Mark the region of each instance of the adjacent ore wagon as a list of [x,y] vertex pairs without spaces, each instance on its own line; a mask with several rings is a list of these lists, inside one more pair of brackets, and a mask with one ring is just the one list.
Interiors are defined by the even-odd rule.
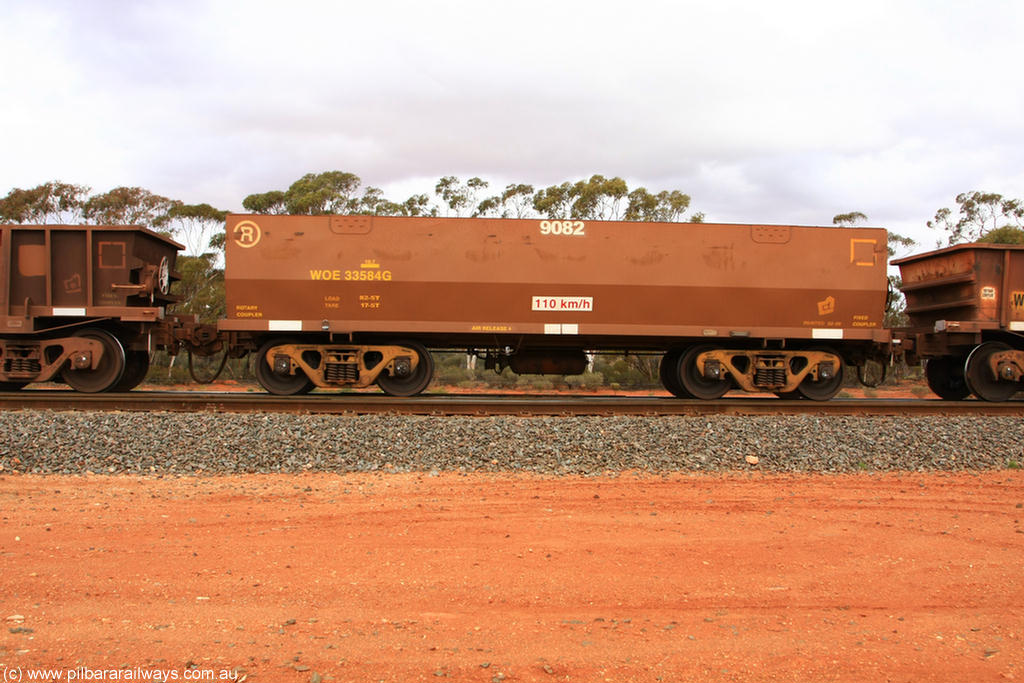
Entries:
[[423,391],[433,374],[429,349],[464,349],[483,357],[487,367],[525,373],[583,373],[589,351],[626,350],[664,354],[660,376],[667,389],[679,397],[718,398],[732,387],[825,400],[839,391],[845,364],[858,365],[889,354],[891,335],[882,325],[887,293],[885,230],[788,226],[350,216],[231,215],[227,218],[226,289],[227,318],[219,323],[222,334],[256,352],[256,375],[266,390],[280,394],[302,393],[314,387],[365,386],[376,383],[388,394],[409,395]]
[[926,360],[925,371],[929,386],[939,397],[958,401],[972,394],[984,400],[1003,401],[1024,388],[1024,247],[975,243],[959,245],[893,261],[900,269],[910,328],[899,332],[915,355]]
[[146,229],[121,226],[50,226],[0,225],[0,388],[11,390],[32,382],[60,379],[79,391],[130,390],[146,376],[151,350],[168,342],[163,336],[154,340],[154,332],[165,332],[164,318],[167,306],[176,299],[169,295],[176,255],[182,245]]

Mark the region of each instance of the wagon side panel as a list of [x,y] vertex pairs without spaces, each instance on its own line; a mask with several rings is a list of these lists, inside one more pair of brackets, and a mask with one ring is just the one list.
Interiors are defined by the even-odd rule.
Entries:
[[564,335],[617,339],[744,335],[868,338],[881,334],[885,292],[885,234],[884,230],[773,226],[517,220],[344,217],[229,216],[227,226],[227,328],[278,331],[386,332],[450,335],[498,334]]

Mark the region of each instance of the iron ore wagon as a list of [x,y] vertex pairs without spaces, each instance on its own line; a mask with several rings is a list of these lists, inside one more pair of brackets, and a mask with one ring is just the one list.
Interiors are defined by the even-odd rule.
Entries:
[[178,244],[145,228],[126,226],[0,226],[0,388],[11,391],[31,382],[58,380],[84,392],[130,390],[144,378],[152,350],[254,353],[256,377],[268,391],[286,396],[319,387],[378,386],[389,395],[411,395],[424,390],[433,375],[432,349],[466,350],[483,358],[486,367],[523,373],[582,373],[593,350],[661,354],[661,381],[674,396],[713,399],[733,388],[825,400],[839,391],[844,367],[887,360],[895,350],[925,361],[928,383],[941,398],[1005,400],[1024,387],[1024,247],[966,244],[898,260],[911,326],[892,331],[882,326],[887,292],[885,230],[828,227],[352,216],[231,215],[227,218],[226,317],[214,328],[168,312]]
[[960,400],[971,394],[988,401],[1004,401],[1024,387],[1024,246],[973,243],[959,245],[893,261],[900,269],[910,327],[897,333],[909,341],[907,346],[919,358],[925,359],[925,373],[930,388],[943,399]]
[[129,391],[145,378],[153,349],[177,350],[183,345],[210,348],[218,346],[208,330],[196,324],[191,316],[169,316],[166,309],[178,298],[170,294],[170,285],[177,277],[173,267],[181,245],[155,232],[135,226],[0,225],[0,390],[17,390],[31,382],[62,381],[81,392]]
[[294,395],[318,387],[379,385],[387,394],[412,395],[424,390],[433,375],[429,349],[467,349],[484,358],[485,366],[522,373],[583,373],[589,351],[624,350],[662,353],[661,380],[673,395],[713,400],[732,388],[825,400],[839,391],[845,366],[888,355],[891,335],[882,325],[887,293],[885,230],[788,226],[352,216],[231,215],[227,218],[226,317],[218,328],[236,344],[248,344],[256,353],[256,378],[269,392]]

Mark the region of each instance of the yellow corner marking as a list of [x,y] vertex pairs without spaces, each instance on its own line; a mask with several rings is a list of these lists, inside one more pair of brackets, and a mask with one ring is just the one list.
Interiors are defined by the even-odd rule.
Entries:
[[[873,239],[859,238],[851,238],[850,243],[850,261],[855,265],[872,267],[876,265],[875,248],[877,244],[877,240]],[[856,245],[870,245],[870,261],[862,260],[858,260],[858,257],[864,258],[864,249],[858,249]],[[859,256],[857,252],[860,252]]]

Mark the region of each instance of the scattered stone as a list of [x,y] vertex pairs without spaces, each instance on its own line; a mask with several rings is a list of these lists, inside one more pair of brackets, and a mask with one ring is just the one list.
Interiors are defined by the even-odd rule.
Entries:
[[[324,472],[425,472],[516,471],[552,475],[589,475],[626,471],[658,472],[739,470],[756,463],[760,472],[957,471],[1004,468],[1024,450],[1024,422],[1015,416],[848,416],[792,415],[767,416],[463,417],[388,415],[330,415],[28,411],[0,411],[0,466],[26,473],[61,474],[106,473],[111,466],[119,473],[146,476]],[[763,459],[750,453],[772,453]]]

